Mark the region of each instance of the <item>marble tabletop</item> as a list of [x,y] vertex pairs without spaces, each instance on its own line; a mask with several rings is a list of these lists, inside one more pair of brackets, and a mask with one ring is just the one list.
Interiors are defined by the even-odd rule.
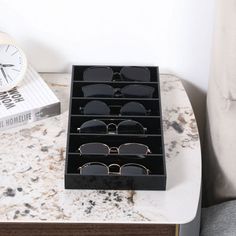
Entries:
[[86,223],[144,223],[167,224],[183,224],[189,222],[195,217],[199,199],[201,180],[201,155],[199,138],[197,126],[193,111],[180,79],[170,75],[161,75],[161,91],[164,122],[164,134],[167,171],[167,190],[163,191],[91,190],[64,190],[64,174],[66,139],[67,135],[68,109],[70,74],[42,74],[42,76],[53,90],[62,103],[62,114],[58,116],[5,131],[0,132],[0,222],[40,222],[73,223],[77,222]]

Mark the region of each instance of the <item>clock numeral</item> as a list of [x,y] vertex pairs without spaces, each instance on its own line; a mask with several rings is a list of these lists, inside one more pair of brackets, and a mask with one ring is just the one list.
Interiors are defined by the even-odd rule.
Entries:
[[12,70],[19,72],[20,72],[20,70],[12,68]]
[[18,51],[17,49],[15,52],[11,54],[11,56],[15,55]]

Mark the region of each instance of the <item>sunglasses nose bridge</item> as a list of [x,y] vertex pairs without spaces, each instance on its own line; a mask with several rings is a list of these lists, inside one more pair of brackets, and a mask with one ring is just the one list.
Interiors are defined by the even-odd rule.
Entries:
[[110,153],[113,154],[118,154],[119,152],[119,148],[117,147],[110,147]]
[[120,72],[113,72],[113,78],[116,82],[116,80],[121,80],[122,76],[121,76]]
[[120,165],[113,163],[115,164],[111,164],[108,166],[109,170],[109,174],[120,175],[121,173],[120,169],[121,169]]
[[107,131],[109,132],[116,133],[117,131],[117,125],[114,123],[109,123],[107,126]]
[[122,91],[121,93],[121,88],[114,88],[113,92],[114,90],[114,97],[118,97],[118,98],[123,96]]

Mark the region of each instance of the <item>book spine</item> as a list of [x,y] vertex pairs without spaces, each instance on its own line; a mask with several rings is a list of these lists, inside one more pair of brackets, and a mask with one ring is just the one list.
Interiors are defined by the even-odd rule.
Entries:
[[55,116],[60,114],[60,102],[39,108],[24,112],[20,113],[0,119],[0,131],[6,130],[12,128],[30,123],[50,117]]

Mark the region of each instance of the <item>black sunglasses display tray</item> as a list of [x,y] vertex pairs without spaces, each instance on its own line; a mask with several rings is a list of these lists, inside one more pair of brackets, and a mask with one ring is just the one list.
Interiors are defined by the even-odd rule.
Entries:
[[158,67],[116,66],[84,66],[74,65],[72,69],[72,75],[70,97],[70,102],[65,171],[65,189],[105,189],[128,190],[165,190],[167,177],[166,170],[161,107],[159,76]]

